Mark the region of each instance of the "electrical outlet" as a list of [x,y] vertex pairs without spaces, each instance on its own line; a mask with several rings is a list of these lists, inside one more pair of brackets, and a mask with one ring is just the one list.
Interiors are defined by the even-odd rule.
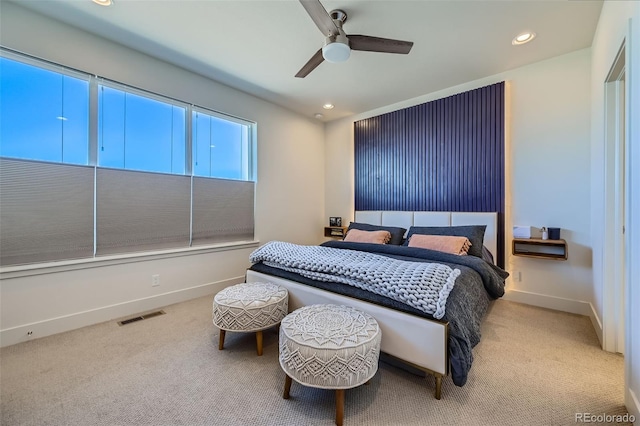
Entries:
[[152,287],[155,287],[160,286],[160,275],[156,274],[151,276],[151,283]]
[[522,280],[522,272],[520,271],[513,271],[512,275],[514,283],[515,282],[521,282]]
[[27,337],[29,338],[33,337],[33,331],[29,330],[28,332],[27,330]]

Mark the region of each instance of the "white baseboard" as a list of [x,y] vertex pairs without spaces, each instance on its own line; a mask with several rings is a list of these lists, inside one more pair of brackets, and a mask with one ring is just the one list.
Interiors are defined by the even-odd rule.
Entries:
[[636,418],[634,424],[640,424],[640,403],[636,395],[632,389],[628,388],[625,397],[625,404],[628,411],[631,414]]
[[[6,329],[0,331],[0,347],[8,346],[30,340],[72,330],[91,325],[151,310],[203,296],[216,293],[224,288],[234,284],[244,282],[245,277],[241,276],[170,292],[81,312]],[[28,332],[33,332],[29,338]]]
[[593,304],[589,303],[590,308],[589,315],[591,321],[600,343],[600,346],[603,347],[603,326],[601,321],[597,313]]
[[506,292],[502,299],[555,310],[587,316],[591,316],[593,310],[589,302],[580,301],[552,296],[516,290],[506,290]]

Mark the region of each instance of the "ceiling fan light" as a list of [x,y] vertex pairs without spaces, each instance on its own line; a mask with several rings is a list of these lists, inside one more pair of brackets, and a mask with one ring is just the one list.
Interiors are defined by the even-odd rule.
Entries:
[[329,44],[325,44],[322,50],[323,56],[324,59],[329,62],[334,63],[344,62],[349,59],[351,50],[347,44],[337,41]]

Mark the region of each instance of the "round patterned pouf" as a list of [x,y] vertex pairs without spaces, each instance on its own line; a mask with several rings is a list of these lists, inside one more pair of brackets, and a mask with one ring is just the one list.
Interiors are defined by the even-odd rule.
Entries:
[[292,379],[304,385],[318,388],[336,389],[336,424],[341,425],[344,411],[344,390],[365,384],[377,373],[381,336],[381,331],[375,319],[368,314],[351,307],[327,304],[306,306],[287,315],[281,322],[279,338],[279,357],[280,365],[287,375],[283,397],[288,400]]
[[225,288],[215,295],[213,303],[213,324],[220,329],[219,350],[224,348],[225,331],[248,332],[256,332],[257,353],[260,357],[263,351],[262,344],[262,330],[275,326],[284,318],[288,311],[288,293],[286,288],[270,283],[255,282],[239,284]]

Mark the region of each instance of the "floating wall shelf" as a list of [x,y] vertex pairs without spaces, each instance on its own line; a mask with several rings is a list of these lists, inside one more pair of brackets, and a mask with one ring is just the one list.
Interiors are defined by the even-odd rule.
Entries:
[[560,260],[568,260],[568,250],[566,241],[564,239],[554,240],[545,240],[532,238],[530,239],[513,239],[512,244],[512,251],[513,255],[518,256]]
[[344,235],[345,237],[347,231],[347,227],[343,226],[330,226],[324,228],[324,236],[326,237],[337,238],[344,238]]

